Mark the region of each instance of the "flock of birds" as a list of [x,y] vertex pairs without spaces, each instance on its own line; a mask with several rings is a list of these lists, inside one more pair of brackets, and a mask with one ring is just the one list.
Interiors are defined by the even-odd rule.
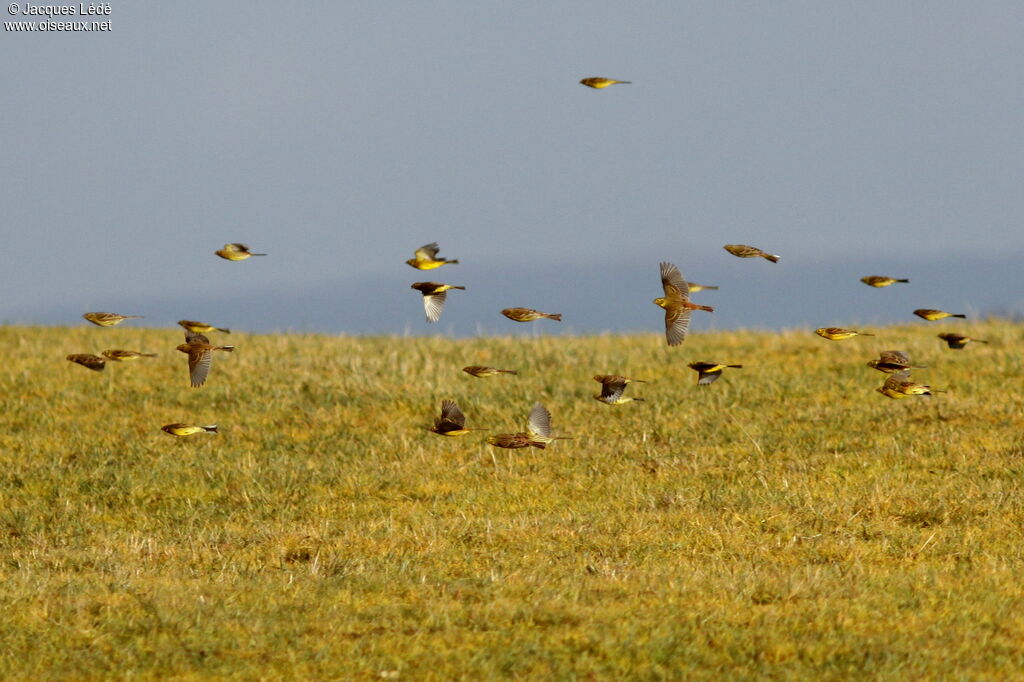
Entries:
[[[704,290],[715,290],[719,287],[687,282],[676,265],[662,261],[659,272],[664,295],[653,300],[663,311],[667,345],[680,345],[687,337],[692,311],[714,312],[713,307],[692,303],[689,295]],[[176,348],[187,356],[190,385],[194,388],[204,386],[210,372],[214,351],[233,352],[234,346],[213,344],[205,334],[213,332],[230,333],[229,329],[191,320],[181,320],[177,323],[185,329],[185,341]],[[890,375],[877,391],[890,398],[899,399],[943,392],[912,380],[910,370],[924,367],[913,365],[906,351],[888,350],[866,364]],[[539,402],[528,413],[527,431],[489,436],[486,441],[493,446],[512,449],[529,447],[544,448],[553,441],[568,438],[552,436],[551,413]],[[465,290],[464,286],[428,281],[412,283],[411,288],[421,292],[427,323],[437,322],[441,316],[450,290]],[[626,394],[628,384],[644,381],[617,375],[597,375],[593,379],[601,384],[601,390],[593,398],[610,406],[644,399]],[[474,430],[465,427],[466,417],[454,400],[442,400],[440,415],[428,431],[447,437],[462,436]],[[81,353],[68,355],[66,359],[95,371],[104,371],[107,361],[126,362],[157,355],[132,350],[107,349],[100,355]],[[417,270],[428,271],[460,262],[440,257],[437,242],[421,246],[406,263]],[[688,364],[698,375],[697,385],[706,386],[718,379],[726,368],[742,368],[740,364],[701,361]],[[501,314],[514,321],[524,323],[542,319],[561,321],[563,315],[522,307],[501,309]],[[178,437],[218,432],[217,425],[173,423],[161,427],[163,431]],[[755,247],[741,244],[728,244],[722,248],[739,258],[761,258],[777,264],[781,257]],[[252,252],[244,243],[230,243],[213,253],[230,262],[268,254]],[[112,327],[126,320],[143,317],[105,312],[90,312],[83,315],[86,320],[101,327]],[[823,327],[815,331],[820,337],[833,341],[874,334],[837,327]],[[878,289],[898,283],[909,283],[908,279],[873,275],[860,278],[864,284]],[[947,332],[938,335],[952,349],[962,349],[971,341],[988,342],[960,334]],[[518,372],[484,366],[467,366],[462,371],[479,378]],[[934,309],[913,310],[915,315],[929,321],[967,316]],[[598,89],[631,82],[591,76],[580,81],[583,86]]]

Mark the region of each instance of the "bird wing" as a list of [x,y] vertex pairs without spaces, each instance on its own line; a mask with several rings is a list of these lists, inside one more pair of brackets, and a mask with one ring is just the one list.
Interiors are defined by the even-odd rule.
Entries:
[[223,250],[230,252],[246,252],[250,249],[247,245],[240,243],[232,243],[228,244],[225,244]]
[[879,360],[881,364],[902,365],[910,365],[910,360],[909,356],[906,352],[897,350],[891,350],[887,351],[881,351]]
[[425,294],[423,300],[425,311],[427,321],[432,323],[438,321],[443,310],[446,299],[446,292],[443,291],[435,294]]
[[689,287],[686,281],[683,277],[677,266],[663,261],[660,265],[661,279],[666,299],[672,302],[684,302],[689,300]]
[[550,423],[551,419],[550,413],[543,405],[538,402],[532,408],[529,414],[528,421],[528,428],[531,434],[537,437],[544,438],[550,437],[551,427]]
[[679,307],[665,310],[665,320],[666,334],[668,345],[672,346],[679,345],[686,337],[692,311]]
[[204,384],[208,376],[210,370],[212,358],[212,351],[208,349],[194,349],[189,352],[188,357],[191,387],[199,387]]
[[621,377],[613,377],[603,377],[601,395],[601,399],[613,402],[617,401],[623,394],[626,388],[627,384]]
[[910,374],[909,370],[904,370],[890,374],[883,386],[884,388],[896,391],[901,392],[901,387],[910,382]]
[[454,425],[461,429],[465,424],[465,416],[454,400],[442,400],[441,409],[441,414],[440,418],[437,422],[439,426],[446,423]]
[[438,243],[434,242],[423,246],[416,250],[414,254],[416,260],[420,261],[427,260],[434,260],[439,250]]
[[185,336],[185,340],[187,344],[200,343],[209,345],[209,339],[205,335],[196,332],[186,331]]
[[699,373],[698,385],[707,385],[714,382],[721,376],[723,369],[718,369],[716,370],[704,370]]

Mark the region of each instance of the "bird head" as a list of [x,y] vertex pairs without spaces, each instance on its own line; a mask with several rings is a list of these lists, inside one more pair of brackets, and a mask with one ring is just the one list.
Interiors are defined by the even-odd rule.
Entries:
[[660,297],[653,300],[653,303],[663,308],[665,308],[667,303],[666,298],[662,297]]

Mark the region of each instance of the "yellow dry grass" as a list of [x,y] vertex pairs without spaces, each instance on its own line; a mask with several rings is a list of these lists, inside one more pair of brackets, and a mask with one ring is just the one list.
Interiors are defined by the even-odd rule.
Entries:
[[[0,613],[0,676],[6,679],[72,678],[561,679],[881,678],[886,679],[1009,678],[1024,670],[1024,492],[1022,326],[993,321],[882,328],[876,337],[833,342],[802,332],[698,334],[671,350],[658,335],[469,340],[231,334],[237,352],[217,356],[206,388],[190,389],[178,330],[0,327],[8,358],[0,372]],[[931,398],[892,401],[873,391],[886,378],[863,363],[884,349],[904,349],[921,365],[914,378],[950,392]],[[556,435],[576,436],[545,450],[499,451],[483,443],[485,434],[520,430],[537,399],[551,409]],[[593,375],[615,373],[651,381],[628,389],[648,401],[611,408],[594,400]],[[110,348],[160,352],[159,358],[109,366],[100,374],[65,361],[64,355]],[[443,398],[456,399],[478,433],[454,440],[426,432]],[[698,388],[688,361],[743,363],[710,387]],[[178,440],[159,431],[167,422],[219,423],[222,433]],[[951,352],[934,334],[954,328],[993,342]],[[459,370],[472,363],[520,370],[520,375],[476,379]]]

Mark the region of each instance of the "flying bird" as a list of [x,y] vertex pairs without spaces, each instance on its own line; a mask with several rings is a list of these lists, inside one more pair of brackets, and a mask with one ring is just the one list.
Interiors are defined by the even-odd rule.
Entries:
[[667,342],[669,346],[679,345],[686,337],[692,310],[698,309],[713,313],[714,308],[691,303],[689,299],[689,289],[687,283],[676,266],[667,262],[661,262],[660,267],[661,280],[665,296],[653,299],[653,303],[665,309],[665,327]]
[[938,334],[938,338],[942,339],[947,342],[949,348],[954,349],[962,349],[971,341],[988,344],[989,341],[974,338],[960,334],[947,332],[945,333]]
[[550,412],[539,402],[532,407],[528,417],[528,431],[511,434],[500,434],[488,437],[487,442],[494,446],[509,449],[516,449],[528,447],[543,449],[554,440],[571,439],[567,437],[551,437],[551,417]]
[[218,425],[212,425],[205,426],[181,423],[173,423],[162,426],[161,430],[171,435],[178,437],[184,437],[200,433],[210,433],[214,434],[218,433]]
[[890,375],[886,380],[882,387],[878,387],[876,390],[889,398],[898,399],[903,399],[911,396],[920,395],[931,395],[937,392],[944,392],[937,389],[933,389],[927,385],[919,384],[911,380],[909,370],[904,370]]
[[104,358],[91,354],[71,354],[66,356],[67,360],[81,365],[91,370],[97,371],[101,371],[105,369],[106,362]]
[[550,314],[541,312],[534,309],[518,307],[502,309],[501,314],[514,321],[521,322],[528,322],[544,318],[558,321],[562,321],[562,314]]
[[514,370],[508,370],[485,366],[467,366],[461,370],[476,377],[480,378],[502,374],[509,374],[516,375],[519,373]]
[[453,289],[465,290],[465,287],[438,283],[434,282],[418,282],[411,285],[411,288],[415,289],[421,292],[423,296],[423,301],[427,322],[432,323],[439,320],[445,304],[447,291]]
[[941,310],[931,309],[917,309],[912,312],[915,315],[929,321],[935,321],[951,317],[962,318],[966,318],[966,314],[955,314],[946,312]]
[[216,346],[211,344],[206,336],[198,333],[186,332],[185,338],[186,342],[177,346],[177,350],[187,354],[191,387],[200,387],[205,383],[211,367],[213,351],[225,351],[230,352],[234,351],[234,346]]
[[895,373],[909,370],[910,369],[923,369],[927,367],[912,365],[909,356],[906,352],[898,350],[881,351],[879,358],[870,360],[866,364],[875,369],[887,373]]
[[730,244],[722,247],[727,251],[733,255],[742,258],[762,257],[773,263],[777,263],[780,258],[778,255],[770,254],[755,247],[746,245],[736,244]]
[[599,77],[590,77],[581,79],[580,83],[588,87],[596,89],[603,89],[615,84],[631,84],[631,81],[625,81]]
[[698,385],[709,385],[718,379],[722,374],[725,368],[741,368],[744,366],[737,364],[728,364],[705,361],[698,361],[688,364],[690,368],[698,372]]
[[414,258],[404,261],[409,265],[420,270],[428,270],[440,267],[447,264],[458,264],[459,260],[450,260],[436,257],[439,250],[438,243],[434,242],[421,247],[414,252]]
[[83,318],[99,326],[106,327],[114,326],[127,319],[140,319],[144,316],[128,315],[122,315],[114,313],[104,312],[89,312],[82,315]]
[[908,283],[910,279],[901,279],[874,275],[876,276],[866,276],[861,278],[860,281],[869,286],[877,288],[886,287],[896,283]]
[[145,353],[129,350],[104,350],[101,354],[109,360],[118,361],[130,361],[145,357],[157,357],[157,354],[153,353]]
[[471,431],[465,427],[466,418],[458,406],[455,401],[446,399],[441,402],[441,413],[439,417],[435,419],[434,426],[428,430],[439,435],[451,437],[463,436]]
[[265,256],[268,254],[262,253],[252,253],[247,245],[240,243],[225,244],[223,248],[213,252],[220,257],[232,261],[239,261],[247,259],[252,256]]
[[815,330],[816,334],[829,340],[841,340],[857,336],[875,336],[873,334],[835,327],[830,327],[826,328],[819,328]]
[[611,405],[615,405],[622,404],[634,401],[643,401],[646,399],[639,397],[628,397],[624,395],[627,385],[634,382],[641,383],[647,383],[643,380],[638,380],[616,375],[596,375],[592,378],[602,385],[600,393],[593,396],[598,401]]
[[188,331],[195,333],[208,333],[213,331],[217,331],[230,334],[231,330],[227,328],[218,328],[208,324],[201,322],[189,320],[179,320],[177,324],[178,324]]

